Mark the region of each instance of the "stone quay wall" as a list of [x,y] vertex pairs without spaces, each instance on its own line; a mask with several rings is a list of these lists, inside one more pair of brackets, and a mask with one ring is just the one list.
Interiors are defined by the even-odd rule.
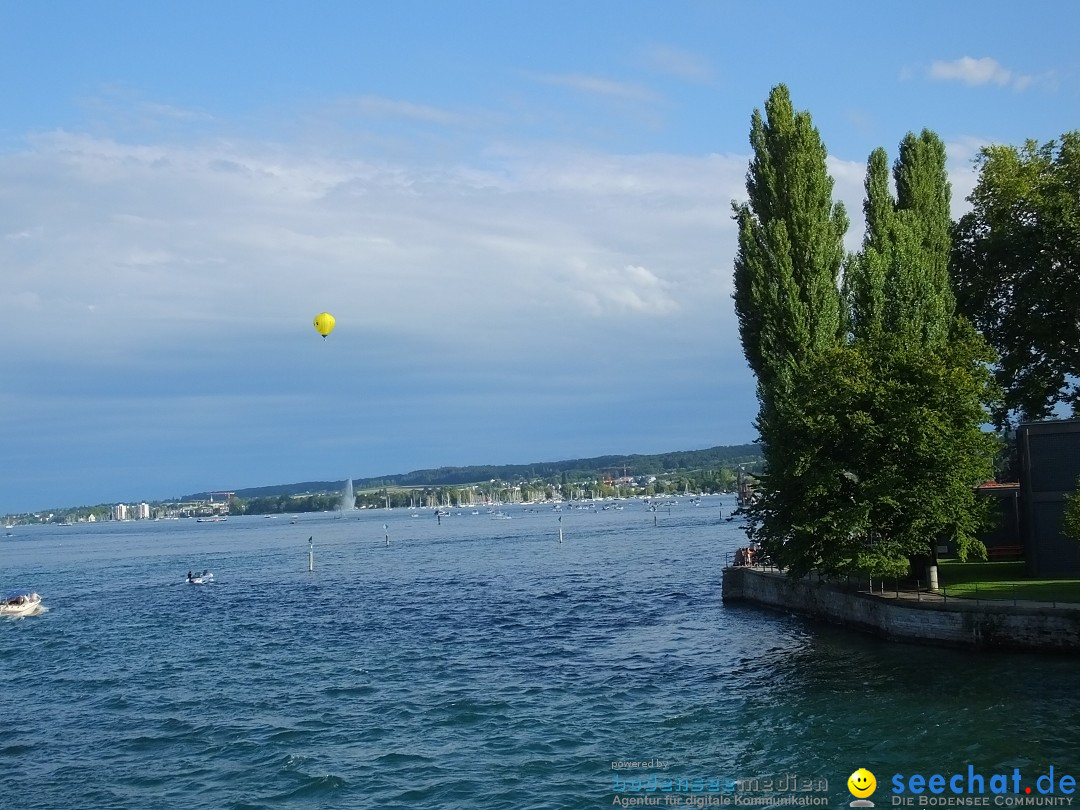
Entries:
[[745,602],[807,616],[871,633],[886,639],[957,647],[1041,650],[1059,652],[1080,652],[1080,606],[1054,606],[1035,603],[990,602],[965,599],[944,599],[925,593],[920,600],[914,595],[852,593],[827,582],[814,580],[791,580],[781,572],[744,567],[726,567],[723,572],[722,597],[725,602]]

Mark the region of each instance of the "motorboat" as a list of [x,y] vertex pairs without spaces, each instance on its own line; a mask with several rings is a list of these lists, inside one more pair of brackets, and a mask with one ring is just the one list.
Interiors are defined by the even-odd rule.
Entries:
[[201,572],[189,572],[186,581],[189,584],[199,585],[212,584],[214,581],[214,574],[206,569]]
[[0,616],[17,617],[35,615],[45,609],[41,602],[41,595],[29,590],[20,590],[6,593],[0,601]]

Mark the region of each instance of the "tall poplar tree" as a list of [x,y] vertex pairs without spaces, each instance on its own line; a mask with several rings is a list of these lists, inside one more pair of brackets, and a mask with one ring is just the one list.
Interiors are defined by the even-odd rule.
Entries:
[[836,344],[844,332],[842,300],[836,287],[844,254],[842,240],[849,224],[843,205],[832,201],[833,181],[826,169],[827,152],[808,112],[795,112],[786,86],[781,84],[772,89],[765,106],[765,118],[758,109],[752,114],[750,140],[754,153],[747,177],[748,202],[733,205],[739,229],[738,250],[735,262],[735,305],[744,352],[761,385],[760,395],[765,403],[789,386],[789,372],[813,353]]
[[895,200],[890,192],[886,152],[876,148],[868,160],[865,204],[866,231],[861,254],[854,258],[845,277],[845,294],[850,307],[852,331],[856,338],[869,339],[885,333],[899,337],[914,346],[939,347],[948,339],[955,305],[948,274],[951,246],[950,191],[945,164],[945,147],[937,135],[925,129],[919,136],[909,133],[900,144],[900,153],[892,171],[897,192]]
[[804,382],[804,429],[834,449],[822,463],[832,468],[831,477],[845,477],[849,485],[818,497],[817,532],[832,535],[819,563],[835,571],[851,567],[881,575],[905,573],[910,560],[933,558],[935,544],[950,540],[962,555],[980,552],[976,537],[983,515],[973,489],[992,474],[993,438],[981,430],[993,392],[986,366],[993,355],[968,322],[954,317],[955,301],[948,278],[951,247],[950,193],[944,144],[933,132],[905,136],[891,174],[897,194],[890,192],[887,155],[879,148],[868,159],[865,204],[866,228],[862,251],[848,263],[843,286],[849,309],[851,343],[809,373]]
[[801,535],[801,510],[808,500],[808,479],[801,474],[819,449],[807,446],[797,433],[793,410],[798,404],[797,376],[815,357],[841,343],[847,328],[838,282],[844,256],[843,237],[849,223],[843,205],[832,200],[833,181],[826,169],[827,151],[808,113],[794,111],[787,86],[778,85],[769,93],[764,116],[757,110],[752,114],[750,140],[754,153],[747,176],[748,201],[733,206],[739,232],[734,278],[734,300],[745,355],[757,378],[759,409],[757,423],[767,469],[759,491],[761,499],[751,514],[751,532],[776,551],[813,540]]

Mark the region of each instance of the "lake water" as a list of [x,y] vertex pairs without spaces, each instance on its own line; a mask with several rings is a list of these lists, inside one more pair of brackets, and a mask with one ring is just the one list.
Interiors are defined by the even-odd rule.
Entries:
[[[887,806],[892,774],[1022,773],[1028,782],[1049,770],[1080,776],[1080,661],[1070,658],[945,650],[887,643],[781,614],[721,603],[723,557],[745,542],[737,524],[725,521],[734,499],[725,495],[648,511],[639,501],[622,501],[623,510],[562,511],[563,544],[556,512],[508,507],[509,521],[458,509],[439,524],[431,510],[414,519],[404,510],[266,518],[231,518],[223,524],[177,521],[15,528],[16,537],[0,539],[0,590],[29,585],[42,594],[47,614],[0,622],[0,804],[9,808],[241,808],[272,807],[593,808],[634,796],[699,807],[709,792],[655,792],[663,778],[708,781],[789,776],[828,782],[817,795],[833,808],[851,801],[845,780],[859,766],[878,775],[877,807]],[[188,586],[187,571],[212,569],[215,585]],[[315,572],[308,573],[308,536],[314,540]]]

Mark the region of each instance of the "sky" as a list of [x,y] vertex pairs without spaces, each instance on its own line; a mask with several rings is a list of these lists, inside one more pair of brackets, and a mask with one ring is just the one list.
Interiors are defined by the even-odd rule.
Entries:
[[[853,250],[862,239],[862,185],[867,155],[882,146],[893,160],[903,135],[929,127],[947,144],[955,217],[978,178],[973,160],[984,144],[1051,140],[1077,127],[1080,108],[1080,2],[925,2],[488,2],[80,2],[0,3],[0,513],[179,497],[194,492],[373,476],[441,466],[526,463],[609,454],[654,453],[752,442],[757,404],[731,301],[736,236],[730,203],[744,199],[750,117],[777,83],[787,83],[796,109],[809,111],[829,151],[829,167],[852,222],[846,241]],[[311,322],[323,310],[336,316],[336,330],[324,341]]]

